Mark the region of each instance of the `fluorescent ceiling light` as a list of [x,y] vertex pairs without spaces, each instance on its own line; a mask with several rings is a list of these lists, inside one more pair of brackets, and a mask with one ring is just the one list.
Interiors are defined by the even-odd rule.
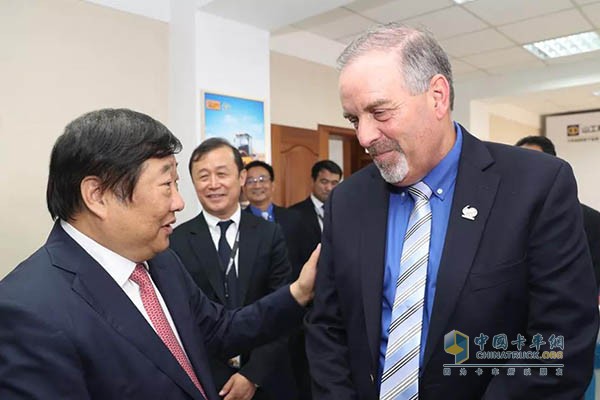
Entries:
[[461,4],[468,3],[476,0],[452,0],[457,4]]
[[541,59],[547,59],[573,55],[583,53],[594,51],[600,49],[600,36],[595,32],[585,32],[583,33],[547,40],[523,45],[523,47]]

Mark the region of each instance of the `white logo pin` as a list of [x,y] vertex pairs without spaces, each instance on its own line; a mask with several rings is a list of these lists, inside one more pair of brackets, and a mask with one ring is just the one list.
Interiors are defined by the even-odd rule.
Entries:
[[462,217],[469,220],[474,221],[476,216],[477,216],[478,212],[476,208],[469,205],[466,205],[462,210]]

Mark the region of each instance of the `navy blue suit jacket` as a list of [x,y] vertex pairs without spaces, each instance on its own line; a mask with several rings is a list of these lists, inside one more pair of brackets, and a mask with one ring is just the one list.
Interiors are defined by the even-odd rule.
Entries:
[[[142,315],[110,275],[67,235],[57,222],[46,244],[0,282],[0,399],[202,399],[200,393]],[[170,312],[191,363],[210,400],[219,399],[209,368],[208,354],[220,354],[231,357],[265,341],[300,322],[303,312],[286,286],[251,306],[228,312],[221,306],[210,301],[197,287],[175,254],[168,250],[148,261],[150,273]]]
[[[572,400],[581,397],[591,377],[595,340],[598,329],[598,314],[595,284],[572,170],[565,161],[537,152],[478,140],[463,129],[463,145],[445,242],[437,279],[436,291],[419,383],[419,399],[522,399],[545,398]],[[325,221],[314,305],[308,317],[307,334],[307,349],[313,381],[313,398],[319,400],[378,399],[378,360],[380,349],[382,288],[385,260],[386,232],[390,185],[383,181],[377,168],[373,165],[365,168],[340,184],[332,193],[326,206]],[[515,377],[506,376],[506,369],[494,378],[488,368],[481,377],[470,368],[467,376],[460,376],[455,368],[450,376],[443,376],[443,364],[454,364],[453,356],[444,352],[444,334],[457,329],[471,338],[471,363],[477,363],[473,338],[481,333],[489,335],[487,350],[491,350],[492,336],[504,333],[512,341],[519,333],[525,335],[529,346],[531,336],[539,332],[547,342],[551,334],[564,335],[564,359],[545,361],[565,363],[564,376],[556,376],[554,369],[549,369],[548,376],[540,376],[536,370],[528,377],[520,369]],[[479,210],[475,220],[462,218],[462,209],[468,205]]]

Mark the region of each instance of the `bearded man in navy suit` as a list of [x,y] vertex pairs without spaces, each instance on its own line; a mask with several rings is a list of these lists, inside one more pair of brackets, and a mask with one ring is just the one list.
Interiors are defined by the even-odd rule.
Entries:
[[540,153],[478,140],[452,119],[453,92],[451,67],[446,54],[429,33],[397,24],[379,26],[355,39],[340,56],[339,88],[344,115],[354,127],[359,141],[372,157],[375,163],[350,176],[331,193],[326,208],[315,300],[306,325],[307,350],[313,382],[314,400],[432,399],[522,399],[545,398],[572,400],[582,397],[591,377],[598,318],[595,283],[572,169],[566,162]]

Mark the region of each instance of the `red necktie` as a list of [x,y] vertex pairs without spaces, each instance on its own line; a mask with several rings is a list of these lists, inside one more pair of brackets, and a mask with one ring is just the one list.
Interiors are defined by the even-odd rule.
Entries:
[[191,365],[182,348],[177,340],[173,331],[160,304],[149,276],[143,264],[137,264],[130,278],[134,282],[139,286],[142,302],[157,333],[195,385],[206,399],[206,395],[193,370]]

